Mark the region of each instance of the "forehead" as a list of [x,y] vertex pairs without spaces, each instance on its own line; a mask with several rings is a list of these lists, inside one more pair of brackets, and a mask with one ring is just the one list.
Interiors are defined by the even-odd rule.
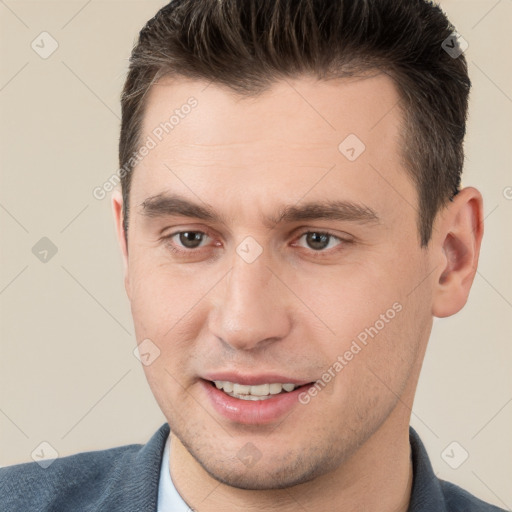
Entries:
[[[397,107],[399,96],[392,80],[387,74],[374,72],[360,77],[352,77],[325,81],[310,77],[283,80],[276,82],[268,89],[256,96],[241,96],[223,85],[182,79],[175,77],[165,77],[150,88],[147,98],[142,133],[151,133],[175,114],[172,124],[172,140],[178,144],[194,132],[195,142],[204,144],[249,143],[254,147],[272,142],[286,141],[291,149],[301,149],[303,142],[309,142],[308,151],[316,146],[321,150],[336,143],[345,132],[355,133],[369,145],[394,129],[400,117]],[[191,102],[191,97],[196,100],[198,106],[188,109],[186,105]]]
[[211,204],[219,197],[229,201],[231,193],[250,197],[260,206],[272,197],[279,197],[279,203],[294,202],[307,193],[310,199],[331,194],[329,199],[370,200],[379,209],[393,208],[391,190],[412,200],[415,192],[401,164],[399,135],[401,124],[398,94],[393,82],[386,74],[376,74],[372,76],[321,81],[308,77],[279,81],[257,97],[242,97],[217,84],[166,77],[153,86],[148,95],[142,128],[141,141],[152,146],[134,170],[132,186],[134,201],[138,204],[149,197],[177,187],[190,197],[196,196]]

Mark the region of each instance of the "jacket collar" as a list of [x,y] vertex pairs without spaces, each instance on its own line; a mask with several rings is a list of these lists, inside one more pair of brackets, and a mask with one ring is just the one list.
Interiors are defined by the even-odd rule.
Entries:
[[434,473],[432,466],[425,448],[419,436],[413,428],[409,426],[409,436],[411,447],[411,455],[413,470],[413,482],[409,507],[407,512],[428,512],[434,510],[437,512],[446,512],[446,505],[442,488],[439,480]]
[[[135,456],[135,460],[127,468],[121,476],[130,482],[135,482],[126,496],[119,497],[116,504],[119,505],[119,498],[121,498],[126,511],[141,512],[155,512],[157,505],[159,480],[161,461],[166,441],[170,432],[170,426],[165,422]],[[411,496],[408,512],[446,512],[445,500],[439,479],[435,475],[426,450],[419,436],[413,428],[409,426],[409,436],[411,447],[411,457],[413,468],[413,480]]]
[[111,510],[127,512],[153,512],[157,511],[158,489],[161,461],[166,441],[170,431],[169,425],[165,422],[142,448],[131,455],[131,460],[127,460],[124,464],[120,461],[117,468],[113,472],[112,478],[130,485],[122,485],[123,493],[112,492],[105,510]]

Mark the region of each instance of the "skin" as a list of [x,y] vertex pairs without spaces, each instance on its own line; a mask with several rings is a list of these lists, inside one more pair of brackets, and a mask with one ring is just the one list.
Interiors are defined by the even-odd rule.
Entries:
[[[306,77],[279,82],[259,97],[245,100],[214,84],[166,78],[151,88],[144,120],[142,141],[192,95],[199,105],[135,167],[130,195],[128,248],[123,238],[121,192],[112,193],[112,206],[125,269],[125,286],[130,302],[138,344],[147,337],[160,348],[160,357],[144,368],[150,387],[171,428],[170,472],[175,486],[188,505],[199,511],[282,510],[406,511],[412,482],[408,428],[414,395],[433,319],[454,314],[465,305],[476,271],[482,235],[482,197],[474,187],[465,188],[437,216],[429,247],[421,249],[417,223],[418,195],[400,160],[398,94],[389,76],[376,74],[366,78],[319,81]],[[359,333],[377,321],[396,302],[403,308],[307,405],[297,404],[286,417],[265,426],[244,425],[224,418],[214,410],[199,383],[206,371],[235,370],[249,374],[271,372],[315,382],[345,352]],[[281,207],[325,200],[345,200],[373,209],[379,222],[327,219],[265,224],[261,215],[276,216]],[[141,203],[159,193],[174,193],[223,215],[220,223],[184,216],[147,217]],[[352,163],[337,148],[351,132],[364,142],[366,150]],[[262,253],[253,263],[246,263],[235,249],[249,235],[261,245]],[[167,240],[162,237],[181,231],[206,231],[199,248],[187,249],[179,235]],[[250,441],[262,456],[249,468],[236,455]],[[333,235],[326,248],[318,249],[304,233],[329,231]]]

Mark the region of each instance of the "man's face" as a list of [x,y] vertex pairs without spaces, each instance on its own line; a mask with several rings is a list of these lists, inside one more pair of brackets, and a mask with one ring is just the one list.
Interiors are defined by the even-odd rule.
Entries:
[[[160,350],[160,356],[144,368],[152,390],[174,434],[209,474],[230,485],[248,488],[278,488],[306,481],[339,467],[379,428],[406,424],[419,369],[432,321],[429,251],[421,249],[417,227],[417,193],[400,160],[398,94],[388,76],[377,75],[370,78],[321,82],[306,78],[278,83],[258,98],[243,99],[215,85],[200,82],[164,80],[150,90],[141,141],[157,141],[134,171],[130,199],[126,285],[138,340]],[[316,393],[307,385],[289,394],[285,391],[266,400],[233,398],[215,387],[211,379],[243,383],[317,383]],[[161,127],[178,108],[178,113],[168,134]],[[198,102],[194,108],[181,108],[191,96]],[[160,199],[171,196],[182,201],[165,202]],[[196,208],[210,211],[209,217],[200,214]],[[244,394],[248,388],[234,388]]]

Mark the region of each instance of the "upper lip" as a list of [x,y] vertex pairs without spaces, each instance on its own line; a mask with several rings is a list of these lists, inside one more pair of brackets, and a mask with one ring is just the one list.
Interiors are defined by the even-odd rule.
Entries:
[[246,385],[256,385],[270,383],[280,383],[282,384],[291,383],[299,386],[313,382],[310,380],[297,379],[295,378],[281,375],[276,373],[256,374],[251,375],[249,374],[243,374],[236,372],[216,372],[203,375],[204,379],[212,381],[226,381]]

